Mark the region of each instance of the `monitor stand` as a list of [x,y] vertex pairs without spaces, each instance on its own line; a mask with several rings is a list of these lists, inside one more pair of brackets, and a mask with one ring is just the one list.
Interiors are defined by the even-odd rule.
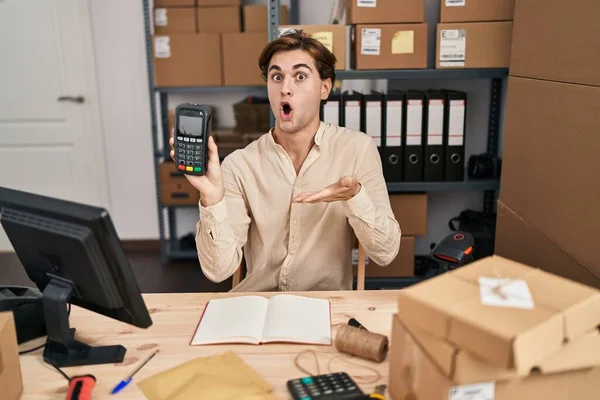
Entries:
[[74,285],[70,281],[53,276],[43,292],[43,302],[47,334],[47,341],[45,345],[43,356],[45,361],[58,367],[64,367],[116,363],[122,363],[126,350],[122,345],[93,347],[84,343],[75,340],[75,329],[69,326],[69,313],[67,309],[67,305],[75,289]]

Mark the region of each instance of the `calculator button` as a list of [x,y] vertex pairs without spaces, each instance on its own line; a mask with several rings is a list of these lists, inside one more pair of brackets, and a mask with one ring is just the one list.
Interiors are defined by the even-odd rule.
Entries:
[[192,167],[193,166],[193,162],[189,161],[187,161],[186,164],[187,166]]
[[200,167],[194,167],[194,172],[202,172],[202,168]]
[[188,150],[192,150],[196,147],[193,145],[186,145],[186,149]]
[[190,140],[190,138],[188,137],[184,137],[184,142],[189,142]]
[[182,141],[183,141],[183,137],[181,136],[177,136],[177,140]]
[[204,153],[201,151],[195,150],[197,151],[194,152],[196,156],[200,156]]
[[183,165],[178,165],[179,170],[185,170],[185,166]]
[[189,172],[193,171],[193,167],[187,166],[186,169],[186,171],[191,171]]
[[309,384],[313,382],[313,379],[310,377],[305,377],[301,379],[304,384]]
[[193,143],[195,143],[196,142],[196,138],[190,138],[190,142]]
[[329,389],[328,389],[324,391],[324,394],[332,394],[333,392],[333,390]]

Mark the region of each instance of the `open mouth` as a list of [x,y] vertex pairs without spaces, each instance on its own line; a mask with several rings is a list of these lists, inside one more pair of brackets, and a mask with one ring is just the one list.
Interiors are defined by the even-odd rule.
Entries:
[[286,102],[282,102],[281,107],[282,112],[285,117],[289,117],[292,111],[292,108],[290,104]]

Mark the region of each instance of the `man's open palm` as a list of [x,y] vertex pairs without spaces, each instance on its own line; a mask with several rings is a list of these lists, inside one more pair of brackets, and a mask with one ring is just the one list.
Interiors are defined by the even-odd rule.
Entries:
[[356,195],[360,190],[361,186],[356,177],[350,176],[343,177],[337,182],[317,192],[310,192],[301,194],[293,198],[291,202],[298,203],[311,203],[326,202],[345,201],[350,199]]

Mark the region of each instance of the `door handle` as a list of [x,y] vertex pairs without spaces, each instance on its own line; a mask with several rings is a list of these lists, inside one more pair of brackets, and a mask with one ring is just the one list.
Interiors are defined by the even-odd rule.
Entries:
[[62,102],[67,101],[78,103],[83,103],[85,100],[86,99],[82,96],[60,96],[57,100]]

